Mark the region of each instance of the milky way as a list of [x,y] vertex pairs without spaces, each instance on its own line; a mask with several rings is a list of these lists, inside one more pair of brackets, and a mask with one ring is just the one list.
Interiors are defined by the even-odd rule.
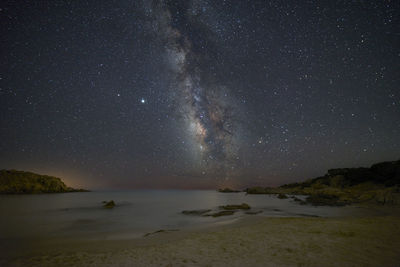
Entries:
[[184,20],[187,26],[199,27],[200,22],[190,15],[196,12],[194,7],[171,12],[172,6],[162,2],[153,2],[152,11],[156,16],[152,26],[157,32],[164,43],[166,60],[174,78],[172,82],[172,91],[176,96],[177,114],[182,120],[183,128],[189,135],[193,142],[193,150],[202,156],[198,159],[203,174],[213,175],[218,179],[227,179],[238,173],[236,168],[240,161],[238,157],[240,124],[238,105],[230,95],[228,88],[211,80],[204,81],[209,77],[201,74],[206,73],[212,66],[205,64],[202,53],[196,53],[193,48],[194,42],[185,31],[174,25],[174,21]]

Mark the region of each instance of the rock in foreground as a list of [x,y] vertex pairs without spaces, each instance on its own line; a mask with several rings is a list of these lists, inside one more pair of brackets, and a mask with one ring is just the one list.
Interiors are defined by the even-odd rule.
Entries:
[[105,202],[106,203],[102,206],[105,208],[109,208],[110,209],[114,207],[115,207],[116,204],[115,203],[112,199],[111,201]]
[[60,178],[51,176],[37,174],[30,172],[19,171],[13,170],[0,170],[0,194],[28,194],[51,193],[81,192],[88,192],[88,190],[80,189],[75,189],[68,187],[64,184]]
[[208,216],[217,217],[224,216],[233,215],[235,212],[235,210],[223,210],[225,211],[221,211],[211,214],[204,215],[204,216]]

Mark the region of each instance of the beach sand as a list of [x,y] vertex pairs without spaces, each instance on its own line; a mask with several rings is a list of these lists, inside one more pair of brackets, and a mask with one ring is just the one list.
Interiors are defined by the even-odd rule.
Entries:
[[354,217],[328,218],[312,218],[306,217],[284,218],[270,218],[258,216],[248,216],[230,224],[220,225],[209,228],[155,233],[149,236],[135,239],[82,241],[74,240],[64,240],[30,244],[29,253],[22,256],[14,255],[13,259],[3,259],[2,266],[400,266],[400,216],[397,209],[390,214],[386,212],[381,215]]

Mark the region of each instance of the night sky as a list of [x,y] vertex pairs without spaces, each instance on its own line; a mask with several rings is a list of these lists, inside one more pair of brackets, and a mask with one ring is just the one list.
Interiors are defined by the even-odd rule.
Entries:
[[21,1],[1,1],[0,84],[0,169],[27,170],[61,177],[68,185],[98,189],[166,188],[216,188],[222,186],[241,188],[254,185],[273,186],[323,175],[328,168],[368,166],[375,162],[400,159],[400,23],[399,19],[400,1],[215,1],[211,0],[173,1],[128,0],[112,1]]

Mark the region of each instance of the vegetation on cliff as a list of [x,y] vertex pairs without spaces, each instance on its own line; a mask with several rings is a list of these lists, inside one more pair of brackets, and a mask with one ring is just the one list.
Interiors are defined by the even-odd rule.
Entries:
[[354,168],[334,169],[328,170],[326,175],[312,179],[307,180],[304,182],[288,184],[275,188],[267,187],[255,187],[246,189],[247,194],[281,194],[308,195],[305,201],[298,201],[302,204],[309,203],[315,205],[344,205],[353,203],[368,202],[368,201],[381,204],[393,204],[400,203],[400,160],[396,161],[373,164],[370,168]]
[[81,189],[75,189],[68,187],[64,184],[60,178],[45,175],[41,175],[30,172],[11,170],[0,170],[0,194],[27,194],[50,193],[55,193],[78,192],[87,192],[87,190]]

